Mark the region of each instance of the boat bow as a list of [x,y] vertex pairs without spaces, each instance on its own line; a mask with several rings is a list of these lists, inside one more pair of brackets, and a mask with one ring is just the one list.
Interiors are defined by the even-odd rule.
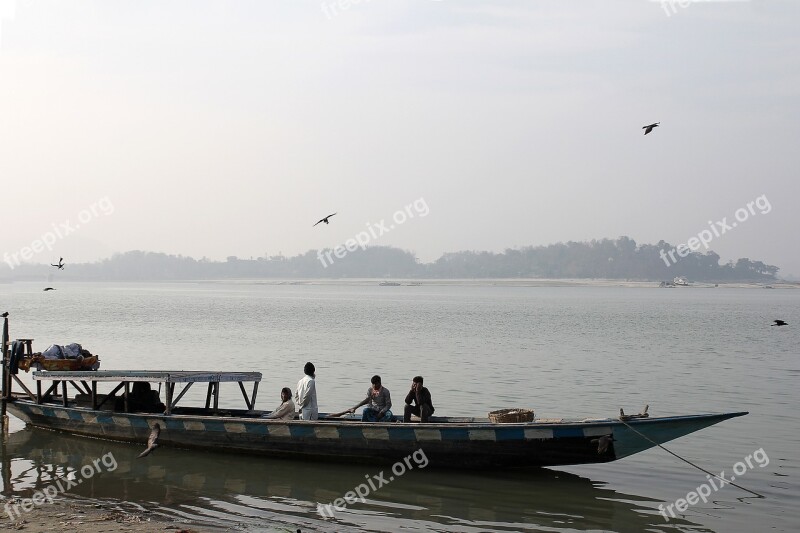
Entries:
[[728,419],[746,415],[749,412],[731,412],[733,413],[704,414],[656,418],[635,419],[624,422],[620,421],[613,429],[614,449],[617,460],[626,457],[713,425]]

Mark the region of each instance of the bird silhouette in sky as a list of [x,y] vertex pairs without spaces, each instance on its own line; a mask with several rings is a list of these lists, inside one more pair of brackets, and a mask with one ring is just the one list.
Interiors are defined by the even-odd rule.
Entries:
[[50,287],[46,287],[48,288],[44,288],[43,291],[52,291],[57,289]]
[[333,213],[321,219],[312,226],[313,227],[319,224],[320,223],[324,222],[325,224],[329,224],[329,218],[337,214],[338,213]]
[[51,264],[51,266],[56,267],[60,270],[63,270],[65,265],[64,266],[63,257],[60,257],[59,262],[58,264]]
[[652,131],[655,128],[659,126],[660,122],[658,122],[643,127],[642,129],[645,129],[644,135],[646,135]]
[[774,324],[771,324],[771,326],[783,326],[788,325],[788,323],[782,320],[776,319]]

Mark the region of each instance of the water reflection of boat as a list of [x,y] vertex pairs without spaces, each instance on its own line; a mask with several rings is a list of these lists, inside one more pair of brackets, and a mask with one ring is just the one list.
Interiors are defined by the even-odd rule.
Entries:
[[336,521],[322,519],[317,512],[317,504],[327,504],[351,491],[368,476],[391,470],[391,463],[377,468],[300,462],[260,459],[255,469],[251,458],[214,453],[160,448],[145,459],[135,459],[140,449],[127,444],[86,439],[31,427],[10,435],[3,454],[3,470],[10,474],[3,484],[3,494],[27,497],[56,480],[107,454],[112,454],[118,467],[112,471],[104,471],[75,487],[69,494],[82,497],[123,500],[173,515],[222,519],[230,522],[260,524],[264,519],[322,530],[394,531],[399,529],[473,532],[482,531],[519,531],[521,523],[529,530],[643,531],[664,525],[663,519],[654,510],[654,501],[638,496],[620,493],[592,480],[573,474],[542,469],[530,471],[474,474],[467,472],[420,469],[409,472],[367,497],[366,503],[356,503],[336,515]]

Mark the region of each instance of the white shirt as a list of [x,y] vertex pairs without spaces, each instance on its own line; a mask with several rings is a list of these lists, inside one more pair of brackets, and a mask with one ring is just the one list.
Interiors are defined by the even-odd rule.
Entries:
[[306,375],[298,381],[295,397],[295,402],[298,410],[311,409],[314,411],[318,411],[317,399],[315,385],[315,381],[313,377]]

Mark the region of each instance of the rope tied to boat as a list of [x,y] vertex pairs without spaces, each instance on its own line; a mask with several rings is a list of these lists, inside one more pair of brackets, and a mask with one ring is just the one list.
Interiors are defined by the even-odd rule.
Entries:
[[746,488],[731,481],[723,478],[701,467],[673,452],[662,445],[656,442],[637,430],[620,417],[620,422],[637,434],[643,438],[684,462],[705,473],[724,482],[726,484],[732,485],[759,498],[765,498],[765,496],[761,494]]

